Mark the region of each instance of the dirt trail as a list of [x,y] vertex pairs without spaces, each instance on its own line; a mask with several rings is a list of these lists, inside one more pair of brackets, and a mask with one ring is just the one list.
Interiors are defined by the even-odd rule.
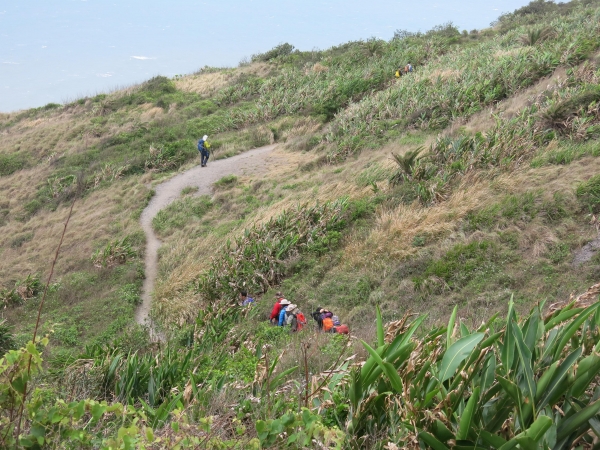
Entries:
[[197,166],[187,171],[177,175],[165,182],[155,187],[155,194],[148,205],[142,213],[140,221],[147,239],[147,243],[145,259],[145,277],[142,294],[142,304],[138,307],[135,317],[136,322],[140,324],[148,324],[153,332],[155,331],[149,318],[152,301],[152,295],[158,267],[158,252],[161,242],[156,236],[152,227],[152,221],[158,212],[163,209],[179,197],[182,189],[189,186],[199,187],[196,195],[210,194],[212,184],[227,175],[246,175],[264,173],[271,167],[276,157],[271,154],[277,144],[254,149],[230,158],[214,161],[209,161],[207,167]]

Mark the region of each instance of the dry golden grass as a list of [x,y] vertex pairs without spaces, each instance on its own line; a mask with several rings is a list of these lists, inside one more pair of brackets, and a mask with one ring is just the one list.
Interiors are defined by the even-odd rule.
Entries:
[[[57,278],[73,271],[91,269],[90,257],[93,251],[103,245],[116,235],[125,235],[141,230],[139,223],[130,216],[146,196],[147,188],[139,183],[137,178],[133,177],[123,181],[116,181],[108,188],[93,192],[76,202],[55,272]],[[69,205],[63,205],[55,211],[42,210],[24,224],[13,219],[1,229],[0,246],[3,250],[0,265],[0,277],[1,281],[20,279],[31,273],[47,274],[67,216]],[[34,235],[32,240],[25,242],[18,248],[12,248],[10,244],[14,236],[24,231],[31,231]],[[8,177],[24,188],[28,186],[23,180]]]
[[269,65],[265,63],[254,63],[250,65],[233,69],[223,69],[216,72],[206,73],[201,73],[185,76],[175,81],[176,88],[186,92],[194,92],[199,94],[208,96],[229,85],[237,76],[244,75],[255,75],[260,77],[264,77],[269,73],[270,69]]

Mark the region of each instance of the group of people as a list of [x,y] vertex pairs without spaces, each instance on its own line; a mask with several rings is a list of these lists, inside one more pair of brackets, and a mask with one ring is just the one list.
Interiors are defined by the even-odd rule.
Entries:
[[276,292],[276,301],[272,309],[269,319],[272,324],[282,327],[289,326],[291,331],[295,332],[299,331],[307,324],[307,320],[296,304],[291,303],[289,300],[285,299],[281,292]]
[[403,66],[398,67],[395,73],[395,77],[397,78],[401,78],[402,76],[407,74],[413,71],[413,67],[409,62],[406,66],[402,67]]
[[[282,327],[289,326],[291,331],[295,332],[299,331],[307,324],[307,320],[305,316],[300,310],[297,305],[284,298],[282,292],[276,292],[276,300],[268,320],[274,325]],[[324,332],[349,334],[349,327],[340,323],[339,318],[329,311],[323,308],[319,307],[312,314],[313,319],[317,322],[318,329]]]

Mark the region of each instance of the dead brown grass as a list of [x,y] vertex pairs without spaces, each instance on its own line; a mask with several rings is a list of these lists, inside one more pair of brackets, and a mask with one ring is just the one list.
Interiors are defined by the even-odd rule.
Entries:
[[193,92],[206,96],[210,95],[227,86],[237,77],[241,75],[255,75],[261,77],[266,76],[270,71],[269,65],[265,63],[254,63],[250,65],[233,69],[223,69],[217,72],[207,73],[201,73],[185,76],[179,79],[175,80],[175,84],[178,89],[187,92]]
[[[141,230],[139,224],[130,216],[146,195],[147,188],[139,184],[137,179],[131,178],[125,181],[117,181],[109,188],[93,192],[76,203],[56,269],[56,273],[58,277],[75,270],[91,269],[90,257],[93,251],[106,243],[114,235],[125,235]],[[61,206],[55,211],[42,210],[24,224],[16,220],[12,220],[3,227],[0,237],[0,246],[3,250],[0,265],[0,280],[14,280],[22,278],[30,273],[44,274],[48,268],[55,250],[57,233],[61,232],[66,214],[67,206]],[[34,238],[17,248],[12,248],[10,242],[13,237],[24,229],[34,232]],[[20,186],[27,187],[23,180],[24,174],[19,171],[12,180]]]

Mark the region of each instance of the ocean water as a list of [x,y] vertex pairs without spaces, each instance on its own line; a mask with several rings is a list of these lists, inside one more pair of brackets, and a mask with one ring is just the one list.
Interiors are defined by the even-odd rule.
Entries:
[[302,50],[322,49],[349,41],[374,37],[390,40],[395,30],[425,31],[436,25],[451,21],[461,29],[485,28],[503,12],[511,11],[530,2],[523,0],[422,0],[418,2],[406,0],[372,0],[368,2],[356,0],[305,1],[277,0],[172,0],[168,2],[155,0],[38,0],[16,1],[0,0],[0,112],[7,112],[54,103],[62,103],[137,83],[156,75],[174,76],[193,72],[204,66],[235,66],[244,58],[287,42]]

